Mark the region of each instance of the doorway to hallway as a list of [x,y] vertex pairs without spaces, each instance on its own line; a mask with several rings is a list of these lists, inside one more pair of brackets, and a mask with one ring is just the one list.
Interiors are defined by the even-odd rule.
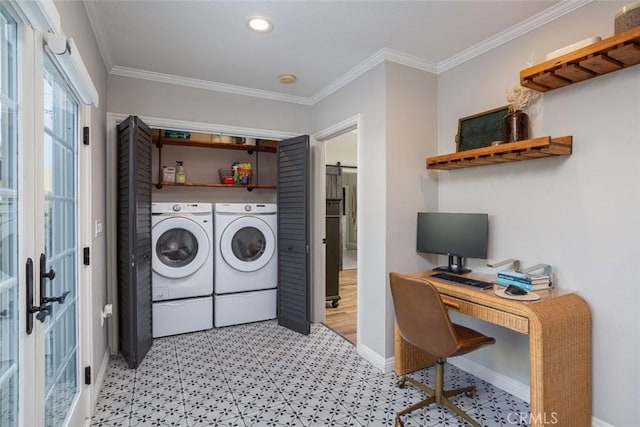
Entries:
[[326,299],[325,324],[354,344],[357,342],[357,187],[357,132],[352,130],[324,141],[326,172],[325,198],[326,202],[325,221]]

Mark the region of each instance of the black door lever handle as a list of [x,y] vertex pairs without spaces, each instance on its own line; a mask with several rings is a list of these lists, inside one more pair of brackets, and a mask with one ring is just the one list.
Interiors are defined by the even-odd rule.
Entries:
[[45,304],[47,303],[56,302],[60,304],[64,304],[66,297],[72,292],[70,291],[65,291],[61,296],[55,297],[46,297],[43,299]]
[[40,274],[41,280],[46,279],[52,280],[54,279],[56,274],[54,270],[52,269],[50,269],[48,273],[47,271],[46,273],[41,270]]
[[40,322],[44,322],[47,316],[51,315],[52,313],[52,306],[50,305],[44,305],[46,306],[38,307],[39,309],[36,315],[36,319],[40,321]]

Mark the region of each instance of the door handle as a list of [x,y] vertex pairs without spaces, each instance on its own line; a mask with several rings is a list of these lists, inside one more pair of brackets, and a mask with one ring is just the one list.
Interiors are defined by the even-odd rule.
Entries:
[[52,268],[47,272],[45,272],[46,268],[46,255],[41,253],[40,258],[40,285],[40,305],[43,306],[51,301],[51,299],[47,297],[46,286],[46,279],[52,281],[55,277],[55,272]]
[[26,332],[28,335],[32,333],[34,324],[33,321],[33,314],[37,313],[36,319],[43,323],[47,316],[51,314],[52,307],[49,305],[41,304],[41,306],[34,306],[33,303],[34,296],[33,291],[33,260],[28,257],[26,264],[26,317]]
[[60,304],[64,304],[66,297],[72,292],[70,291],[65,291],[61,296],[55,297],[44,297],[43,300],[45,304],[53,302],[56,302]]

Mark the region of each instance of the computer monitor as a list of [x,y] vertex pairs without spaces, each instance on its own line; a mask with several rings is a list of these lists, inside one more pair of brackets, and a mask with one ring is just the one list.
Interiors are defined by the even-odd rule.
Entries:
[[475,258],[486,259],[488,244],[488,214],[480,213],[453,213],[431,212],[419,212],[417,220],[417,252],[448,255],[448,265],[433,269],[440,271],[447,271],[455,273],[464,273],[472,271],[464,267],[464,258]]

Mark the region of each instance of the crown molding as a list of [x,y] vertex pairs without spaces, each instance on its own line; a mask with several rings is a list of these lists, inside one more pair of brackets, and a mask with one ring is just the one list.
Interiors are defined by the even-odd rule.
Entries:
[[98,45],[99,50],[101,54],[105,68],[108,73],[113,69],[113,61],[111,55],[112,50],[107,38],[106,32],[99,17],[95,4],[97,2],[90,0],[82,0]]
[[389,61],[436,74],[437,68],[437,64],[412,55],[407,54],[387,48],[383,48],[340,77],[328,86],[318,92],[310,98],[311,105],[314,105],[338,90],[345,86],[384,61]]
[[153,81],[196,88],[215,91],[266,99],[310,106],[309,98],[302,97],[238,86],[231,85],[203,80],[189,78],[166,74],[126,67],[114,66],[111,70],[110,74],[114,75]]
[[437,64],[437,74],[439,74],[485,53],[525,34],[562,16],[590,3],[595,0],[562,0],[562,1],[547,9],[506,30],[499,33]]
[[412,55],[386,48],[381,49],[311,97],[303,97],[208,81],[177,76],[115,65],[114,67],[110,54],[111,50],[108,44],[106,35],[96,12],[94,3],[90,0],[84,0],[84,4],[90,19],[101,53],[109,74],[227,93],[311,106],[316,104],[345,86],[384,61],[392,62],[432,73],[439,74],[496,48],[560,17],[590,3],[595,0],[563,0],[555,5],[527,19],[521,23],[491,37],[437,64]]

